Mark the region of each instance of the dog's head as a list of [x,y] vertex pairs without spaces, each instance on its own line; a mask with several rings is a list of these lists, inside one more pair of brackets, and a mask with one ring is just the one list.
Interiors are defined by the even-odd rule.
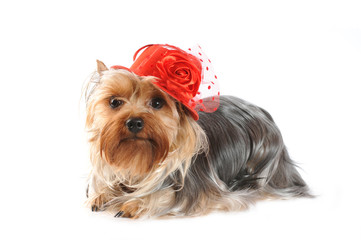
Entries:
[[155,77],[142,77],[128,71],[120,69],[108,69],[102,62],[98,61],[98,71],[91,80],[94,85],[87,96],[87,116],[86,123],[88,130],[91,134],[90,141],[92,150],[98,153],[93,161],[103,161],[116,169],[121,173],[133,176],[145,175],[167,161],[171,155],[180,160],[190,158],[197,150],[199,140],[197,124],[188,111],[176,100],[152,83]]

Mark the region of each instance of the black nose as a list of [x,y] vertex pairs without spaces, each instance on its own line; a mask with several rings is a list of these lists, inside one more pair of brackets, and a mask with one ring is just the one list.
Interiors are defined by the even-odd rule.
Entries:
[[131,118],[126,121],[126,125],[130,132],[135,133],[135,134],[141,131],[144,127],[144,121],[140,118]]

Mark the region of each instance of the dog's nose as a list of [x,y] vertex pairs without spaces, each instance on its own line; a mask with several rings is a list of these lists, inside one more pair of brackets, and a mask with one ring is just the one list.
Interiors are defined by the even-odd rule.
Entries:
[[131,118],[126,121],[126,125],[130,132],[135,133],[135,134],[141,131],[144,127],[144,121],[140,118]]

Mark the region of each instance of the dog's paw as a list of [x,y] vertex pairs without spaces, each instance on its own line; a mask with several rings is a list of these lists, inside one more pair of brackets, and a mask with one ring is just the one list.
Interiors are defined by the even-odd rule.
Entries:
[[136,219],[140,217],[141,215],[141,211],[139,211],[139,206],[133,203],[127,203],[123,205],[122,205],[119,210],[114,216],[114,217],[118,217]]
[[92,205],[91,207],[91,211],[94,212],[103,211],[96,205]]
[[124,213],[123,211],[119,211],[118,213],[113,216],[117,218],[119,217],[123,217]]
[[120,218],[118,217],[125,218],[136,219],[140,217],[139,215],[133,215],[133,214],[129,212],[120,211],[113,216],[116,218]]
[[105,197],[100,196],[94,199],[94,200],[90,202],[91,210],[93,212],[103,211],[105,210],[105,206],[106,202],[104,198]]

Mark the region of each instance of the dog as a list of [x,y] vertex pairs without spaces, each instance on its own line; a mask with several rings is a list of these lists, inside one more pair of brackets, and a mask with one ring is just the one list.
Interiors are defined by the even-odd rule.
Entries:
[[[148,217],[198,216],[215,211],[238,211],[246,208],[257,200],[273,198],[287,199],[297,197],[310,197],[309,188],[298,172],[286,149],[280,132],[269,113],[261,108],[235,97],[220,95],[217,85],[214,81],[218,79],[213,73],[209,74],[211,62],[205,55],[199,46],[194,53],[166,44],[154,44],[145,46],[136,52],[132,67],[114,66],[108,69],[103,62],[97,60],[97,69],[90,81],[86,92],[86,126],[89,133],[90,153],[92,169],[87,190],[88,203],[93,211],[109,211],[114,213],[116,217],[135,218]],[[209,96],[202,94],[209,91]]]

